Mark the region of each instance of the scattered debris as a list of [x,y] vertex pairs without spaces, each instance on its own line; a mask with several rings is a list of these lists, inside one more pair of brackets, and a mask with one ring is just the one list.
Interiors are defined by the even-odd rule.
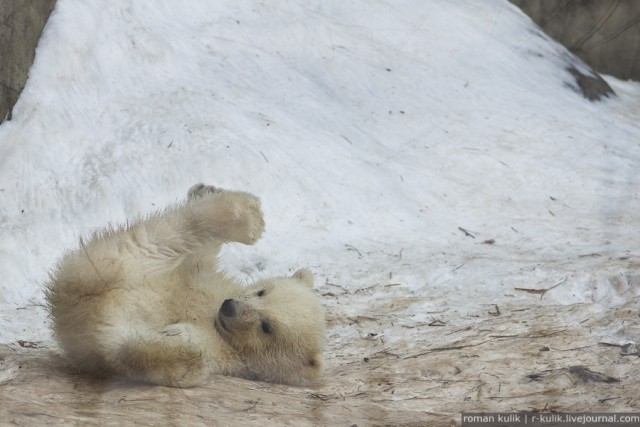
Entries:
[[568,368],[568,372],[578,377],[581,382],[586,383],[591,381],[592,382],[616,383],[621,381],[619,379],[596,372],[592,371],[584,366],[578,365],[580,366],[571,366]]
[[634,343],[628,343],[620,347],[622,357],[623,356],[634,355],[640,357],[640,350],[637,349]]
[[360,258],[363,258],[363,256],[361,252],[355,247],[349,244],[345,244],[347,251],[353,251],[357,253]]
[[601,345],[612,347],[616,347],[620,348],[620,356],[636,356],[640,357],[640,351],[635,344],[632,342],[624,344],[619,344],[607,342],[599,342],[600,346]]
[[539,381],[543,379],[544,375],[540,373],[535,373],[527,375],[527,378],[531,379],[533,381]]
[[501,313],[497,304],[495,306],[495,311],[489,311],[488,314],[494,316],[500,316],[501,314]]
[[326,394],[318,393],[310,393],[307,397],[323,400],[321,401],[325,401],[330,400],[330,396]]
[[39,342],[35,342],[23,340],[19,340],[17,341],[20,346],[24,348],[38,348],[40,343]]
[[[598,253],[591,253],[587,254],[583,254],[578,256],[578,258],[596,257],[601,257],[602,255]],[[620,260],[623,260],[621,257]]]
[[367,316],[363,316],[359,315],[355,317],[347,317],[347,321],[348,320],[359,325],[361,321],[378,321],[379,319],[375,317]]

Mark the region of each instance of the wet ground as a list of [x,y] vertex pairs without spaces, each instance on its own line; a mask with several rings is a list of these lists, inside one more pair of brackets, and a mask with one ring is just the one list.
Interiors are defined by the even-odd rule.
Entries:
[[[632,344],[623,345],[606,339],[612,329],[637,330],[640,325],[640,297],[605,312],[596,311],[591,304],[493,306],[453,319],[432,314],[432,321],[412,321],[407,312],[415,312],[414,299],[398,296],[394,298],[372,300],[371,315],[353,317],[341,312],[339,305],[330,302],[326,377],[322,385],[314,388],[291,387],[213,375],[205,386],[188,389],[179,389],[123,382],[119,380],[89,378],[64,366],[52,341],[25,341],[0,347],[0,418],[8,425],[261,425],[332,425],[336,426],[395,425],[459,425],[461,412],[486,411],[594,412],[637,411],[640,405],[637,391],[640,387],[640,351]],[[358,296],[342,295],[342,303]]]

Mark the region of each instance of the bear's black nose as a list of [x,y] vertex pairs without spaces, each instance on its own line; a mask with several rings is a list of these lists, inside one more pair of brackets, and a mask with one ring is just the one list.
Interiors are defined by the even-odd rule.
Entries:
[[236,304],[234,300],[232,299],[228,299],[223,302],[220,311],[224,316],[229,317],[234,317],[236,313]]

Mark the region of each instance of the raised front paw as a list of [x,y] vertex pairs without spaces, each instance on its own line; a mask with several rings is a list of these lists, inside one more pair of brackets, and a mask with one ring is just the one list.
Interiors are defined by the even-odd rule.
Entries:
[[264,222],[259,199],[255,196],[245,192],[228,191],[201,184],[197,184],[189,190],[190,201],[188,207],[192,217],[191,225],[195,228],[191,231],[196,235],[212,235],[224,241],[235,241],[246,244],[253,244],[259,239],[264,230]]
[[213,213],[220,222],[220,234],[226,239],[230,241],[235,241],[246,244],[254,244],[260,237],[264,231],[265,226],[260,201],[257,197],[245,192],[224,192],[216,197]]

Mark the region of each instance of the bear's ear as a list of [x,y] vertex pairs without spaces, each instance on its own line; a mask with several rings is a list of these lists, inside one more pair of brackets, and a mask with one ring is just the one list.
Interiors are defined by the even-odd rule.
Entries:
[[314,287],[313,286],[314,279],[313,275],[310,270],[306,268],[303,268],[298,270],[293,274],[292,278],[298,280],[302,281],[303,283],[304,284],[310,288]]

